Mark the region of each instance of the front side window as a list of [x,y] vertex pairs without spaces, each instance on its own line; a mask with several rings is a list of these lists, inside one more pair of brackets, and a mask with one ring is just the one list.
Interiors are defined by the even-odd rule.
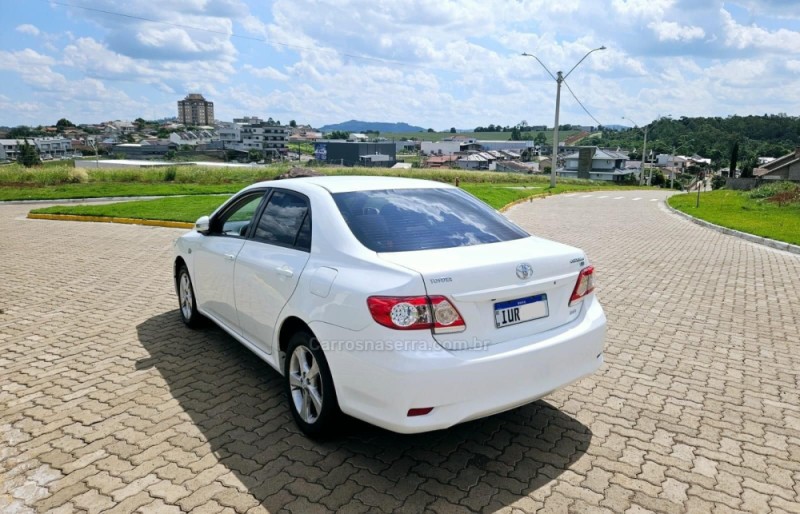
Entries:
[[377,252],[397,252],[457,247],[508,241],[528,237],[527,233],[509,221],[487,205],[459,189],[453,188],[437,188],[361,191],[332,194],[335,202],[353,234],[365,247]]
[[228,236],[233,236],[242,237],[246,236],[248,229],[264,197],[264,190],[244,195],[229,208],[224,211],[215,222],[215,232]]
[[275,191],[270,197],[256,227],[254,238],[262,242],[284,246],[295,247],[306,251],[310,249],[311,235],[311,219],[307,201],[304,197],[285,191]]

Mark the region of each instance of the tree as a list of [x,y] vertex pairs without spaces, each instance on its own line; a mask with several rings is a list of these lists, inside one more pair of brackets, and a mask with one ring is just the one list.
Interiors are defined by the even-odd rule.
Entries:
[[538,132],[534,139],[535,144],[539,146],[540,146],[546,143],[547,139],[544,133],[542,132]]
[[75,127],[75,126],[72,122],[65,118],[62,118],[57,121],[56,126],[58,130],[63,130],[66,128],[71,127]]
[[730,164],[729,171],[729,177],[735,177],[737,162],[738,160],[739,144],[737,140],[733,145],[731,152]]
[[344,131],[340,131],[336,130],[331,132],[324,137],[327,139],[343,139],[345,140],[349,138],[350,134],[350,132]]
[[8,133],[8,137],[12,139],[23,138],[30,137],[36,135],[33,130],[29,127],[24,125],[20,125],[20,126],[12,128]]
[[137,128],[137,130],[142,130],[146,124],[146,122],[143,118],[139,117],[134,120],[134,122]]
[[752,178],[754,169],[758,164],[757,157],[752,156],[742,161],[742,168],[741,177],[746,178]]
[[19,150],[18,162],[26,167],[31,167],[40,164],[41,162],[37,149],[33,146],[28,143],[27,139],[25,139],[23,144]]
[[432,128],[428,128],[427,131],[429,133],[433,133],[436,131]]
[[451,127],[450,129],[450,133],[455,134],[457,132],[455,127]]
[[510,139],[513,141],[517,141],[521,140],[521,136],[519,127],[515,127],[511,130],[511,134]]
[[289,125],[290,127],[295,128],[297,127],[297,124],[295,120],[290,120]]
[[248,159],[250,162],[257,161],[263,158],[261,151],[257,149],[250,149],[248,152]]

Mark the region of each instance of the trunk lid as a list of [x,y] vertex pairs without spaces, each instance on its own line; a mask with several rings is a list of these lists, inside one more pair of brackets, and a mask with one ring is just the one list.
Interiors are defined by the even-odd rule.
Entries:
[[466,331],[449,334],[433,334],[437,341],[447,350],[457,350],[479,348],[521,338],[556,328],[578,318],[581,304],[569,308],[569,300],[579,273],[588,263],[583,251],[563,244],[532,236],[510,241],[453,248],[377,254],[380,258],[420,273],[423,278],[428,294],[446,296],[458,310],[466,324]]

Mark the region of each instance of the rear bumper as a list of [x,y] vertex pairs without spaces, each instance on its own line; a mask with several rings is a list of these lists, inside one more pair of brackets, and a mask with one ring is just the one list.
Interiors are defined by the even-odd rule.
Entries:
[[[520,340],[508,342],[482,349],[454,352],[438,349],[429,333],[400,333],[379,327],[374,333],[354,332],[323,323],[313,323],[311,327],[322,343],[332,372],[340,406],[344,413],[399,433],[414,433],[446,428],[465,421],[486,416],[527,404],[594,372],[602,365],[606,318],[599,303],[593,295],[586,303],[580,317],[566,326]],[[393,338],[393,349],[379,349],[364,343],[380,341],[382,336],[384,341]],[[434,407],[430,413],[422,416],[407,417],[408,409]],[[351,341],[350,348],[325,343]],[[406,341],[398,341],[399,337],[407,337]],[[416,338],[416,344],[409,343]]]

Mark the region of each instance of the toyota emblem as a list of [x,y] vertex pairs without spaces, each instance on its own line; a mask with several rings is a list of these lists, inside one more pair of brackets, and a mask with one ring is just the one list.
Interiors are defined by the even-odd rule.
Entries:
[[516,268],[516,274],[520,280],[525,280],[529,278],[533,275],[533,269],[530,264],[526,263],[521,263]]

